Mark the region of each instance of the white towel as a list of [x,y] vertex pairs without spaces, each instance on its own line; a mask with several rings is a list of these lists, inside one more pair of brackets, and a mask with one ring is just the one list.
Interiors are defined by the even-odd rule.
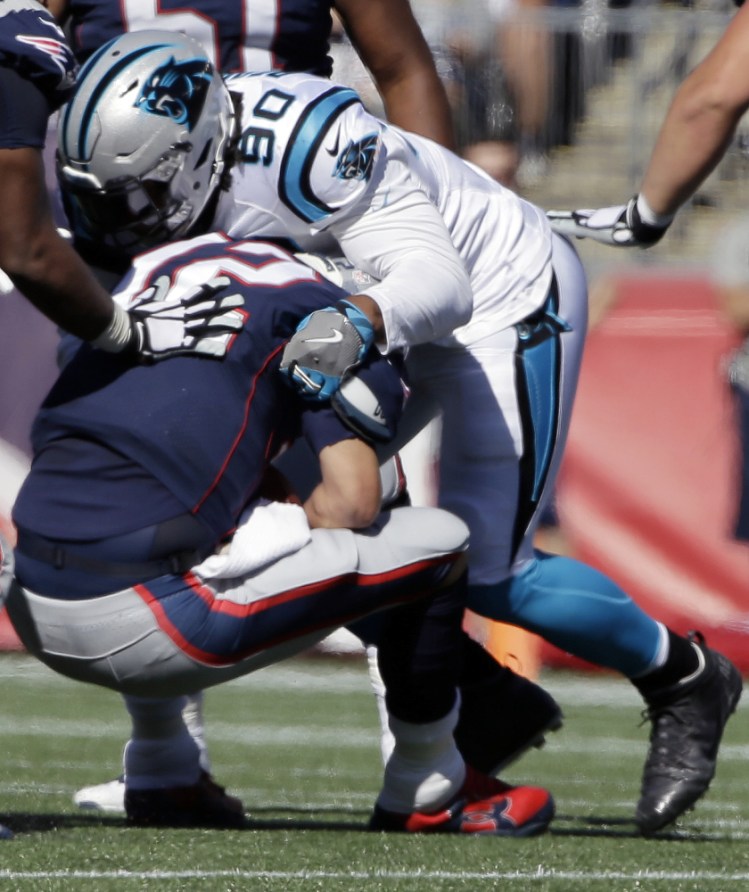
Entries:
[[299,550],[311,540],[311,534],[306,515],[302,507],[296,504],[276,502],[260,499],[245,510],[241,517],[235,534],[221,552],[211,555],[192,570],[203,579],[223,579],[239,577],[255,572],[262,567]]

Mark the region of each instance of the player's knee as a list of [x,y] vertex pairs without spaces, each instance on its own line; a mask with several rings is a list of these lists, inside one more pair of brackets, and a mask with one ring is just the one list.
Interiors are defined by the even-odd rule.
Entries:
[[467,525],[455,515],[442,509],[434,508],[404,508],[392,512],[392,518],[397,519],[399,527],[397,534],[402,542],[418,547],[426,547],[433,553],[465,552],[469,542],[469,531]]

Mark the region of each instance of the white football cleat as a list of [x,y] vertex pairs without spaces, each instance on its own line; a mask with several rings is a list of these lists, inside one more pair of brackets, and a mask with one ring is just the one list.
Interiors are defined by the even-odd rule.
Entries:
[[82,788],[74,794],[73,801],[80,808],[114,814],[125,814],[125,808],[124,802],[125,788],[124,775],[109,782]]

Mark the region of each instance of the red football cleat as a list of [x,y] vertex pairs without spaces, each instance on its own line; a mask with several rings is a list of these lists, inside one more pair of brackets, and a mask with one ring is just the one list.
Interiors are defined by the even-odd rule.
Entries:
[[548,827],[554,815],[555,807],[551,793],[541,788],[524,786],[514,787],[494,778],[481,774],[468,766],[464,785],[454,800],[434,813],[416,812],[404,814],[387,811],[376,805],[369,826],[371,830],[418,833],[460,833],[516,837],[527,837],[543,833]]

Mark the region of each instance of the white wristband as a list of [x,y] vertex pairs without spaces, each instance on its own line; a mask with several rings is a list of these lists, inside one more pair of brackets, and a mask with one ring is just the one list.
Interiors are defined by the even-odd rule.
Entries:
[[636,205],[641,221],[647,225],[662,229],[668,227],[675,217],[675,214],[659,214],[652,210],[644,196],[640,193],[637,197]]
[[115,301],[113,317],[106,329],[92,342],[93,347],[109,352],[118,353],[125,349],[132,340],[132,329],[130,315]]

